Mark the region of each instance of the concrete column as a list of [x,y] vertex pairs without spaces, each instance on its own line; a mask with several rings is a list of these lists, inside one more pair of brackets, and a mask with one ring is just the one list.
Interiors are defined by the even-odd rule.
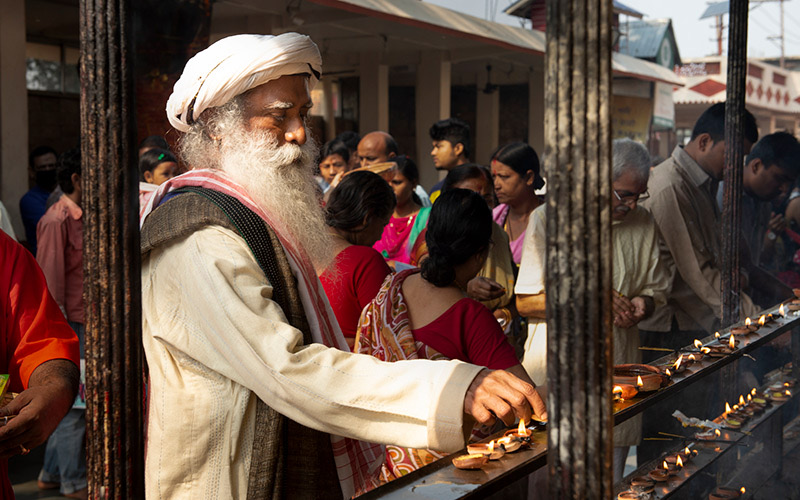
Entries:
[[325,122],[325,132],[324,139],[326,142],[332,140],[336,135],[335,113],[334,111],[332,77],[323,77],[321,82],[324,96],[324,105],[323,114]]
[[770,115],[769,120],[769,124],[770,134],[775,132],[777,129],[777,120],[775,115]]
[[380,53],[361,53],[360,58],[359,107],[359,131],[362,135],[372,131],[379,130],[388,132],[389,124],[389,99],[388,66],[380,63]]
[[488,164],[492,153],[498,146],[499,138],[499,88],[490,94],[484,93],[481,89],[485,86],[485,82],[483,83],[479,82],[478,86],[476,112],[476,130],[473,160],[479,163]]
[[436,172],[430,155],[431,143],[429,132],[430,127],[435,121],[450,117],[451,84],[451,64],[441,52],[427,51],[421,53],[420,63],[417,69],[417,77],[415,97],[416,103],[416,144],[417,156],[416,160],[420,171],[420,182],[427,190],[447,173]]
[[26,84],[26,61],[25,0],[5,0],[0,18],[0,199],[8,210],[18,239],[24,239],[25,235],[21,221],[19,210],[19,200],[28,188],[28,104]]
[[529,118],[528,135],[528,142],[534,149],[541,159],[544,149],[544,72],[540,70],[534,70],[529,73],[529,93],[528,114]]

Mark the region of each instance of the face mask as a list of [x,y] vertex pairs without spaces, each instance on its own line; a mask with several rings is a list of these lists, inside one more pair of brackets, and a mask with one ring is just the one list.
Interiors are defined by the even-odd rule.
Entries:
[[37,185],[48,191],[52,191],[56,187],[57,183],[57,171],[55,169],[51,170],[39,171],[35,173],[35,180]]

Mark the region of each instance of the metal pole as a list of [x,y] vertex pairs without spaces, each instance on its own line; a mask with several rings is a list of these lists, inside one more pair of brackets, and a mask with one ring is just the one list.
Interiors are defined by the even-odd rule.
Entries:
[[611,131],[610,112],[611,90],[611,0],[547,0],[547,67],[545,101],[545,166],[548,177],[547,222],[547,273],[546,282],[548,345],[548,412],[550,417],[548,461],[550,498],[565,499],[612,498],[612,411],[610,398],[612,373],[611,276]]
[[740,296],[740,259],[739,248],[740,240],[741,200],[743,165],[744,117],[745,113],[745,84],[747,69],[747,38],[748,0],[730,0],[725,129],[725,161],[722,218],[722,242],[723,246],[721,291],[722,295],[722,327],[726,327],[739,320]]
[[84,301],[86,305],[87,461],[90,499],[144,498],[142,393],[143,359],[141,344],[140,264],[138,222],[138,173],[135,158],[135,121],[132,71],[130,0],[80,0],[81,61],[81,108],[84,222]]

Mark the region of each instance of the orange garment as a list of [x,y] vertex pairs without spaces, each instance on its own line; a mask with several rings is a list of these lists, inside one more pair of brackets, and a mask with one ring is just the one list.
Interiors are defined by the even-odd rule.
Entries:
[[[79,348],[77,335],[69,326],[49,292],[43,275],[30,253],[4,233],[0,232],[0,373],[9,373],[9,391],[18,392],[27,389],[30,376],[39,365],[52,359],[67,359],[79,365]],[[1,460],[0,465],[0,498],[9,499],[14,498],[7,472],[7,461]]]
[[83,236],[82,209],[66,195],[62,195],[57,202],[50,207],[37,225],[37,260],[46,278],[51,293],[69,321],[84,324],[84,315],[82,295],[83,289],[82,254],[82,240]]

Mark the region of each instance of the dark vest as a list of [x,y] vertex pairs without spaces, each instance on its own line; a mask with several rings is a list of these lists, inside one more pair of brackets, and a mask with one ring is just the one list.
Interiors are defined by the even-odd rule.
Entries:
[[[265,274],[265,279],[273,288],[273,299],[280,306],[291,325],[301,331],[306,345],[312,342],[309,327],[297,287],[297,283],[282,246],[271,227],[258,216],[233,197],[211,190],[199,188],[183,188],[185,192],[170,199],[154,210],[146,219],[141,232],[141,248],[143,259],[155,248],[172,243],[206,226],[217,225],[236,231],[245,239],[255,259]],[[258,397],[247,499],[341,499],[342,495],[333,455],[330,435],[303,426],[280,414]]]

